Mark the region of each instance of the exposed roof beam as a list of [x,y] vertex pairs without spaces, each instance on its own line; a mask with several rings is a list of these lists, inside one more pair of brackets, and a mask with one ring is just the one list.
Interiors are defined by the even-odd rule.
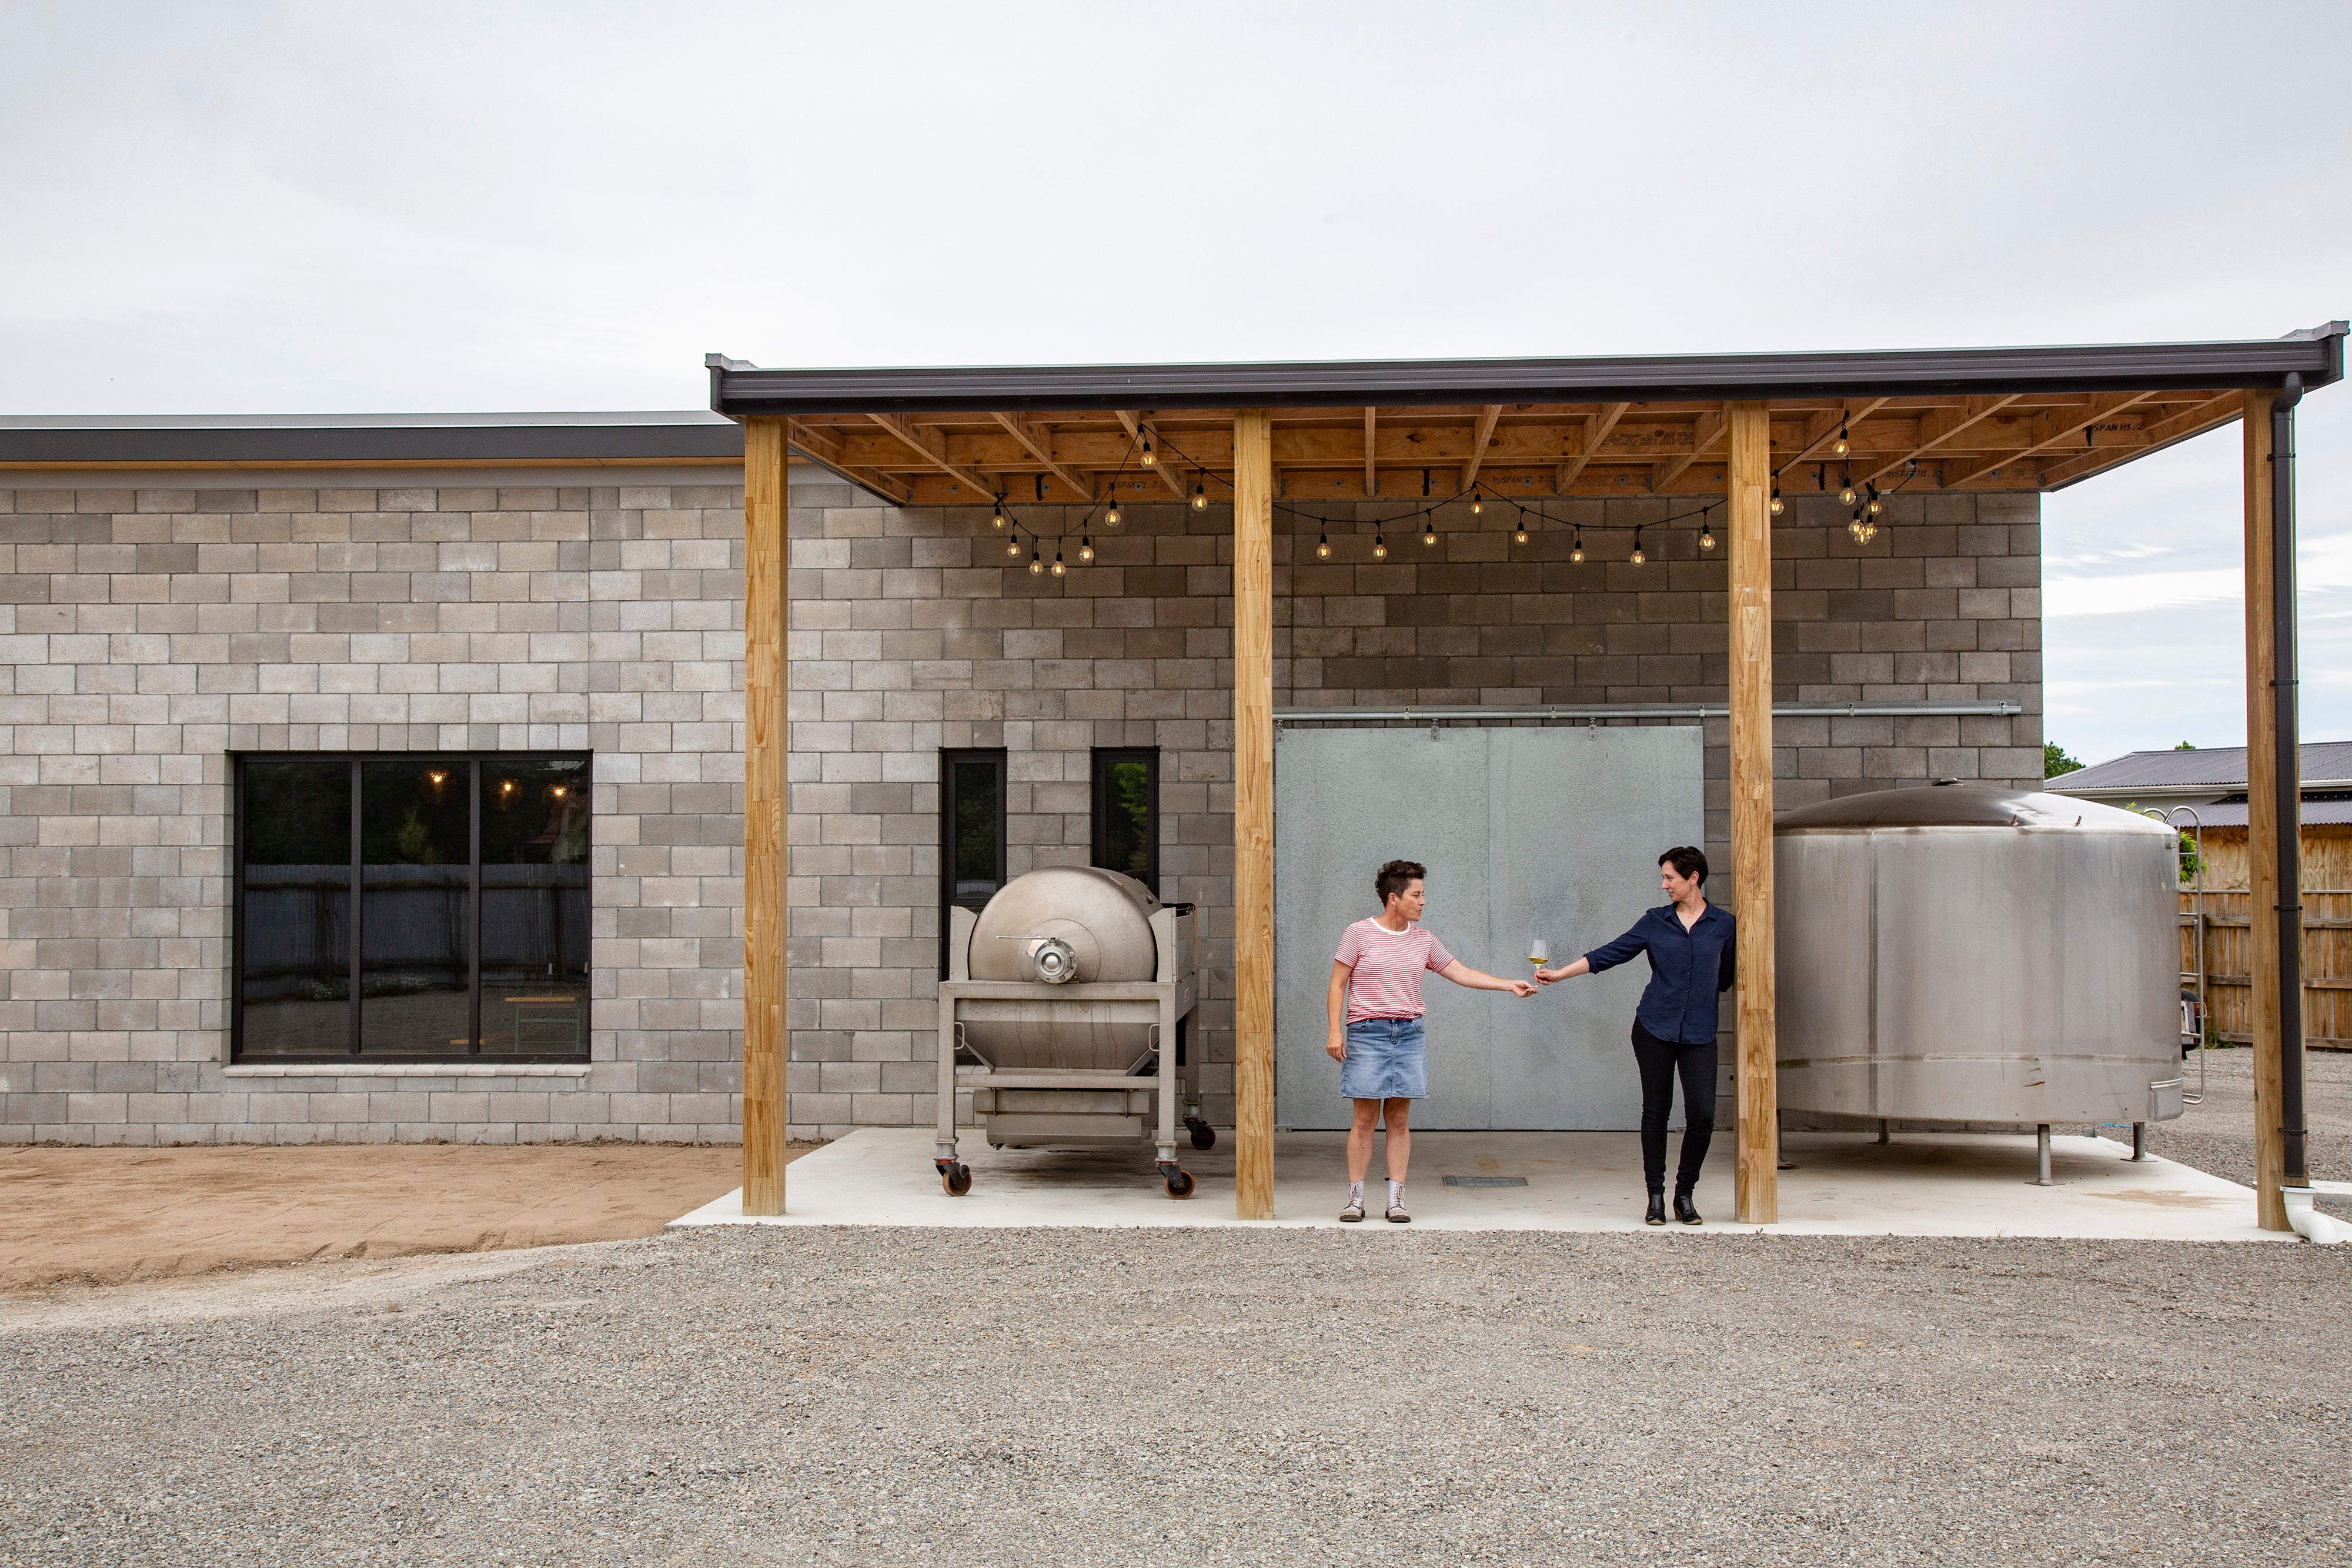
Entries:
[[1555,488],[1557,494],[1566,495],[1576,477],[1596,454],[1612,429],[1632,405],[1624,401],[1604,404],[1589,420],[1582,452],[1559,465]]
[[1377,496],[1376,437],[1377,407],[1366,406],[1363,411],[1364,418],[1364,495],[1368,498]]
[[1651,486],[1653,491],[1663,492],[1668,485],[1690,468],[1698,459],[1711,451],[1723,437],[1727,425],[1724,413],[1718,410],[1700,414],[1694,426],[1692,449],[1689,453],[1677,455],[1653,465]]
[[947,456],[944,439],[936,433],[924,433],[896,413],[872,413],[867,417],[931,465],[973,490],[980,498],[992,498],[999,489],[975,472],[952,463]]
[[1482,409],[1469,458],[1463,467],[1459,490],[1466,493],[1475,483],[1486,449],[1493,439],[1496,425],[1503,410],[1502,404],[1488,404]]
[[2044,488],[2059,486],[2106,467],[2147,454],[2237,418],[2242,411],[2243,393],[2234,391],[2213,397],[2142,428],[2139,441],[2125,445],[2096,448],[2042,470],[2039,482]]
[[2021,393],[1970,398],[1962,405],[1934,409],[1920,417],[1914,445],[1901,455],[1862,476],[1862,483],[1870,483],[1926,456],[1936,448],[2020,400]]
[[[1148,441],[1155,440],[1155,434],[1150,426],[1142,421],[1136,411],[1118,410],[1117,416],[1125,427],[1131,441],[1139,438]],[[1180,477],[1174,474],[1167,462],[1155,456],[1151,468],[1163,481],[1178,500],[1189,499]],[[1157,443],[1159,451],[1165,452],[1165,443]]]
[[837,434],[821,427],[809,426],[798,421],[787,421],[787,444],[824,468],[900,506],[911,503],[912,487],[871,467],[855,466],[844,461],[844,442]]
[[1842,409],[1823,411],[1815,414],[1809,423],[1804,444],[1776,470],[1776,477],[1783,477],[1801,464],[1816,459],[1816,455],[1833,441],[1838,432],[1847,430],[1892,400],[1884,396],[1867,399],[1848,401]]
[[2077,407],[2048,410],[2032,421],[2023,446],[1996,454],[1945,462],[1941,480],[1944,488],[1951,488],[1990,475],[2078,434],[2099,421],[2145,401],[2151,394],[2139,392],[2095,396]]
[[1026,415],[999,410],[992,414],[996,421],[1055,477],[1083,500],[1093,500],[1093,486],[1087,479],[1055,460],[1051,452],[1050,433],[1041,425],[1034,424]]

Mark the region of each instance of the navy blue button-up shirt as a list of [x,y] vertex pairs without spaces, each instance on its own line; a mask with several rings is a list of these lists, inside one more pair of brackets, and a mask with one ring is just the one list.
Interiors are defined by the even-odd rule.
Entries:
[[1736,978],[1736,921],[1731,915],[1710,903],[1687,931],[1673,904],[1650,909],[1624,936],[1583,956],[1595,974],[1647,952],[1653,974],[1637,1009],[1637,1022],[1658,1040],[1703,1045],[1716,1040],[1718,1018],[1717,994],[1731,988]]

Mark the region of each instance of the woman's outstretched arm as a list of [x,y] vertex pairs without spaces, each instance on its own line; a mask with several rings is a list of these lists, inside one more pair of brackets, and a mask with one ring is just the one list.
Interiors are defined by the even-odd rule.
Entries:
[[1646,940],[1638,925],[1616,939],[1557,969],[1537,971],[1536,977],[1539,983],[1547,985],[1564,979],[1608,969],[1631,959],[1646,949]]
[[1580,956],[1556,970],[1538,968],[1535,971],[1536,981],[1546,986],[1560,980],[1582,976],[1591,973],[1591,966],[1588,958]]
[[1535,986],[1527,981],[1504,979],[1473,969],[1456,958],[1438,972],[1441,977],[1469,988],[1510,992],[1523,998],[1534,995]]

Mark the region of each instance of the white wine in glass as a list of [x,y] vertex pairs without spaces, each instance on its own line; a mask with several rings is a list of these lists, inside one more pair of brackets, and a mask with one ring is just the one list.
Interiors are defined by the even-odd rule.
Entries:
[[1538,937],[1531,942],[1529,958],[1531,965],[1538,968],[1545,967],[1550,961],[1548,941]]

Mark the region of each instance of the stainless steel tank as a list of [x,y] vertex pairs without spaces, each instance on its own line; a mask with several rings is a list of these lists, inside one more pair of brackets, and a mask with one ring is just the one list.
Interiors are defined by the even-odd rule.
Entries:
[[[1005,883],[980,914],[970,942],[969,976],[975,981],[1040,981],[1050,984],[1154,980],[1160,962],[1150,918],[1161,908],[1160,899],[1139,881],[1100,868],[1061,867],[1034,870]],[[1098,1010],[1078,1001],[1041,1000],[994,1004],[988,1018],[971,1018],[961,1027],[972,1050],[999,1070],[1041,1067],[1128,1071],[1151,1049],[1151,1024],[1102,1021]]]
[[2179,1114],[2178,844],[2172,829],[2131,811],[2025,789],[1948,784],[1863,794],[1784,812],[1775,821],[1779,1102],[1786,1109],[1886,1119],[2021,1124],[2146,1122]]

